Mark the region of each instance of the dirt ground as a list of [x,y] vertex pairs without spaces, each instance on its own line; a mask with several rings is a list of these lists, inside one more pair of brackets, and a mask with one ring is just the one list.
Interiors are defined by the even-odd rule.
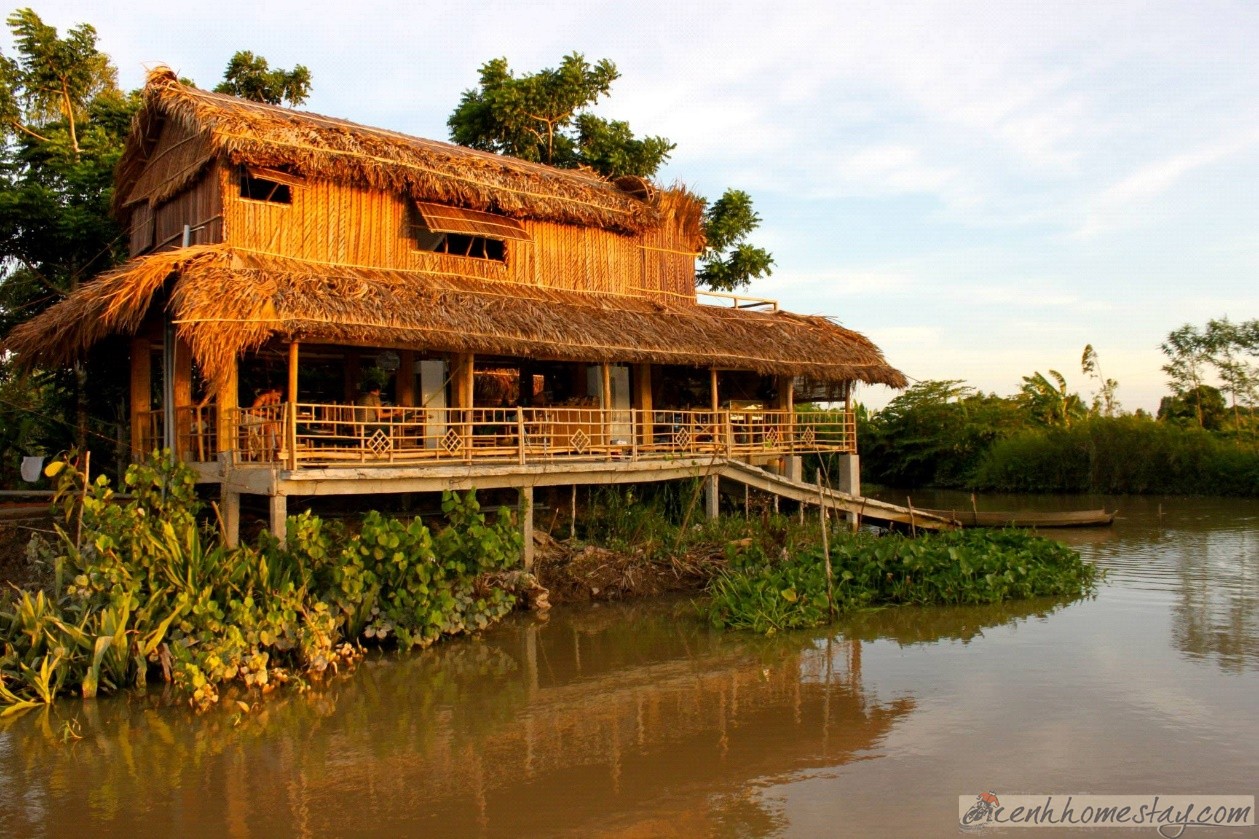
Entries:
[[47,532],[52,529],[51,519],[46,515],[36,515],[18,520],[0,521],[0,587],[7,589],[13,586],[28,589],[49,587],[51,570],[37,566],[28,558],[27,547],[33,534],[37,531]]
[[543,587],[549,591],[550,602],[554,604],[628,599],[653,596],[671,592],[698,591],[726,564],[718,547],[708,547],[664,560],[651,558],[641,549],[631,552],[617,552],[594,546],[567,543],[552,539],[541,532],[535,532],[535,573]]

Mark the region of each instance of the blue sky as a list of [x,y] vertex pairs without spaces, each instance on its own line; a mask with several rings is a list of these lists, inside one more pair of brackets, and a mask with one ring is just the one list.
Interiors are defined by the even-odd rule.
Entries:
[[[1008,394],[1033,370],[1059,369],[1086,396],[1093,388],[1078,370],[1082,347],[1092,342],[1125,407],[1153,409],[1166,389],[1157,345],[1173,327],[1225,315],[1242,320],[1259,314],[1259,2],[748,3],[360,3],[220,2],[199,11],[166,0],[35,3],[34,7],[52,25],[94,24],[126,87],[140,86],[146,68],[162,63],[211,88],[234,50],[249,49],[286,68],[303,62],[314,74],[309,110],[444,140],[446,118],[485,60],[504,55],[518,72],[550,66],[570,50],[615,61],[622,74],[603,112],[679,144],[660,180],[679,181],[712,198],[729,186],[750,191],[764,222],[757,242],[773,250],[777,271],[748,292],[780,299],[788,309],[829,315],[876,340],[892,363],[914,379],[960,378],[986,391]],[[871,406],[883,405],[892,393],[878,386],[859,394]]]

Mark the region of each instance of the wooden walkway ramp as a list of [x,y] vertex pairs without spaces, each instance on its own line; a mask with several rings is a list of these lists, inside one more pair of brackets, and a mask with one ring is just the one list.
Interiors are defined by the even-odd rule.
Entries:
[[[863,520],[909,525],[930,530],[950,529],[957,526],[956,522],[936,514],[930,514],[886,502],[860,496],[856,496],[825,487],[820,490],[822,504],[829,508],[857,515]],[[727,460],[720,463],[715,472],[719,476],[780,497],[808,504],[819,504],[819,487],[815,484],[799,482],[738,461]]]

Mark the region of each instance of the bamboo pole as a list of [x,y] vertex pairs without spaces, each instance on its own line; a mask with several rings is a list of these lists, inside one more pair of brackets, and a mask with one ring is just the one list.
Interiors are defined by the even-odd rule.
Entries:
[[907,507],[910,521],[911,531],[911,535],[916,537],[916,525],[915,514],[911,498],[907,496]]
[[833,575],[829,547],[827,512],[822,486],[822,474],[820,468],[816,473],[816,478],[819,503],[819,509],[824,557],[827,588],[828,612],[831,621],[835,621],[836,615],[833,588]]
[[296,341],[291,341],[288,346],[287,371],[287,400],[295,404],[298,400],[298,373],[299,351],[300,344]]

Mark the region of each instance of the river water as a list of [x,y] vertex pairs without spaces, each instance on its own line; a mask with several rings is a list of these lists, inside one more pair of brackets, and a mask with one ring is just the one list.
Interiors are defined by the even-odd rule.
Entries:
[[[958,796],[980,793],[1255,794],[1259,774],[1259,501],[1122,497],[1113,528],[1057,533],[1108,572],[1097,597],[1077,602],[1025,602],[985,608],[891,609],[859,615],[832,629],[763,638],[710,631],[687,600],[556,610],[547,620],[519,614],[480,638],[459,640],[414,656],[375,656],[322,692],[273,696],[248,715],[228,709],[197,716],[157,694],[68,702],[0,724],[0,836],[184,837],[377,836],[957,836]],[[996,508],[1101,506],[1099,498],[986,499]],[[914,504],[947,508],[970,500],[922,494]],[[1121,835],[1157,835],[1147,827]]]

